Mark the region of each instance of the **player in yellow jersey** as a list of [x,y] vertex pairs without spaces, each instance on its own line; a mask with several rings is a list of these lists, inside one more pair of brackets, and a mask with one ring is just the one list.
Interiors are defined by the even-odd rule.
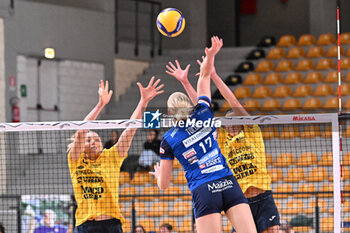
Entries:
[[[126,157],[136,130],[135,128],[128,128],[124,130],[116,144],[109,149],[103,149],[101,139],[96,132],[85,130],[79,130],[74,134],[73,141],[69,146],[68,160],[73,187],[77,203],[76,220],[76,227],[75,232],[80,233],[122,233],[122,226],[124,219],[120,212],[118,201],[119,183],[119,177],[121,165]],[[139,87],[141,96],[140,100],[130,119],[140,119],[150,100],[163,92],[161,89],[163,85],[159,85],[160,79],[155,82],[153,76],[147,87],[143,87],[140,83],[136,83]],[[108,90],[108,80],[105,86],[102,80],[99,85],[99,101],[92,111],[85,117],[84,121],[95,120],[103,108],[110,100],[113,92]]]
[[[221,127],[218,131],[218,141],[220,149],[233,173],[241,187],[242,190],[249,203],[258,233],[277,233],[279,230],[279,214],[273,198],[270,185],[271,181],[266,169],[265,146],[259,126],[255,125],[251,126],[238,126]],[[233,111],[228,114],[230,116],[248,116],[249,114],[239,102],[230,89],[217,74],[214,68],[211,77],[222,95],[230,105]],[[183,71],[178,61],[175,61],[176,66],[170,62],[166,67],[167,69],[166,73],[174,77],[181,83],[195,105],[197,93],[189,82],[188,78],[189,64]],[[200,60],[196,61],[201,64]]]

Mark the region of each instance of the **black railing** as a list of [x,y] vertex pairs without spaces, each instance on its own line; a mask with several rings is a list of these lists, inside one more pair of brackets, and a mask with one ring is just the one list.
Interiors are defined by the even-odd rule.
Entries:
[[[151,47],[150,52],[150,56],[154,58],[156,47],[156,39],[155,35],[156,31],[156,23],[155,19],[156,17],[156,13],[162,11],[162,4],[159,2],[148,0],[115,0],[115,53],[118,54],[119,50],[120,35],[119,12],[120,14],[119,4],[121,1],[128,2],[134,2],[134,18],[135,22],[133,30],[135,34],[134,43],[134,55],[137,56],[139,55],[140,39],[141,41],[140,32],[140,3],[148,4],[150,7],[149,17],[150,19],[149,32],[150,36],[149,41]],[[158,37],[157,40],[158,46],[158,55],[162,55],[162,37],[160,33],[157,33]]]

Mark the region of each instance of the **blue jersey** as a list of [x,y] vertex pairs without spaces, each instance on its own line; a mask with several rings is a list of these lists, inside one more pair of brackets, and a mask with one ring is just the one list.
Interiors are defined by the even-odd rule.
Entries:
[[184,122],[177,122],[177,125],[165,133],[160,148],[160,155],[161,159],[173,160],[175,156],[184,168],[188,186],[191,191],[200,185],[204,183],[232,175],[231,171],[227,165],[226,161],[219,148],[217,141],[217,134],[213,119],[214,116],[211,107],[211,103],[208,97],[202,96],[198,98],[198,103],[194,108],[192,115]]

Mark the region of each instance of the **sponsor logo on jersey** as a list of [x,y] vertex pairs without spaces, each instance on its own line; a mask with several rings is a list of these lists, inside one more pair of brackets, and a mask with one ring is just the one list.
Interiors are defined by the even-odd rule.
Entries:
[[204,174],[215,172],[220,170],[224,169],[224,166],[220,164],[221,165],[216,165],[206,169],[202,170],[201,173]]
[[216,149],[214,149],[208,153],[197,162],[200,164],[202,164],[206,162],[212,158],[218,155],[219,153],[218,149],[214,148]]
[[182,154],[185,159],[187,159],[191,157],[196,154],[196,152],[194,148],[190,148],[192,149],[188,150]]
[[220,157],[217,157],[217,158],[210,160],[204,164],[208,167],[211,166],[212,166],[216,164],[221,163],[221,161]]
[[206,167],[206,166],[207,165],[203,164],[198,167],[201,169],[202,169]]
[[217,131],[215,131],[212,133],[214,140],[217,140]]
[[160,148],[160,154],[164,154],[165,152],[165,151],[161,146]]
[[208,135],[212,130],[212,128],[210,127],[206,127],[204,128],[203,128],[188,138],[182,141],[182,142],[186,148],[190,147],[191,146],[199,141]]
[[212,192],[212,193],[219,192],[223,191],[229,188],[233,188],[233,184],[232,180],[224,179],[226,180],[222,180],[210,183],[211,184],[207,184],[208,190]]
[[198,158],[195,156],[194,156],[190,158],[189,157],[188,161],[191,165],[197,162],[198,162]]

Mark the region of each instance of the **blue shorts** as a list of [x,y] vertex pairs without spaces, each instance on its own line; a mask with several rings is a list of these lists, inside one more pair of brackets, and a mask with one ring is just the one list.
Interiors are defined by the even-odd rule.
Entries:
[[96,221],[89,221],[89,220],[80,225],[75,228],[74,233],[123,233],[122,227],[121,223],[119,219],[108,219],[110,220]]
[[223,178],[208,182],[203,184],[199,186],[193,190],[192,195],[194,211],[195,218],[199,218],[199,217],[214,213],[221,213],[221,211],[227,212],[230,208],[238,204],[245,203],[249,203],[245,197],[236,179],[232,176],[228,176]]
[[[262,232],[270,227],[277,225],[280,225],[280,217],[271,191],[267,191],[263,193],[251,198],[248,198],[248,202],[252,213],[257,230],[258,233]],[[232,232],[235,232],[234,228]]]

